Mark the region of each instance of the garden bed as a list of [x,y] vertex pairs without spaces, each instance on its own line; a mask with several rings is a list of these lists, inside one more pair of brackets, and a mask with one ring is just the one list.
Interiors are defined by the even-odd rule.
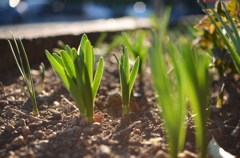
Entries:
[[[144,70],[143,84],[139,83],[138,77],[134,86],[134,98],[139,108],[138,113],[130,113],[130,122],[128,123],[121,121],[122,106],[120,92],[119,75],[118,64],[112,54],[113,52],[119,57],[121,53],[117,48],[104,58],[105,63],[104,72],[95,102],[94,114],[101,114],[103,118],[101,123],[88,124],[79,118],[79,112],[75,105],[75,103],[62,83],[47,61],[42,51],[42,61],[40,57],[37,62],[44,61],[46,66],[45,77],[45,91],[36,97],[39,109],[40,117],[34,117],[31,115],[32,107],[28,92],[22,77],[17,69],[11,64],[12,69],[7,71],[6,67],[1,71],[0,84],[0,157],[57,157],[61,158],[69,157],[71,158],[78,157],[168,157],[168,147],[165,136],[163,122],[159,114],[162,112],[158,107],[152,86],[150,68],[147,66]],[[208,131],[206,135],[208,142],[214,137],[221,147],[233,155],[240,157],[240,97],[240,75],[235,75],[234,77],[225,79],[224,106],[217,111],[213,112],[207,122]],[[179,154],[179,157],[197,157],[198,152],[195,146],[195,136],[193,118],[189,109],[187,120],[187,134],[184,153]],[[221,88],[221,82],[216,77],[211,84],[211,105],[215,105]],[[30,59],[30,62],[36,63],[31,65],[34,83],[40,76],[38,69],[39,64]],[[46,48],[42,42],[41,48],[50,50],[57,45],[51,44]],[[76,40],[78,45],[80,37],[75,35]],[[67,44],[73,45],[71,42],[63,41]],[[92,37],[91,41],[96,41],[97,39]],[[31,50],[38,50],[38,46]],[[35,38],[33,41],[39,44]],[[31,45],[31,40],[27,40]]]
[[[117,64],[112,55],[104,58],[105,62],[105,68],[102,81],[95,102],[95,113],[103,116],[102,124],[96,123],[89,125],[79,121],[79,111],[74,107],[74,103],[69,94],[51,68],[47,63],[46,78],[45,82],[46,86],[44,93],[37,97],[39,108],[40,118],[29,118],[32,107],[23,81],[19,74],[18,70],[14,70],[5,74],[1,82],[0,123],[1,130],[0,137],[0,156],[5,157],[104,157],[167,157],[167,146],[164,135],[164,130],[151,85],[149,70],[145,71],[144,83],[143,87],[139,87],[139,83],[135,83],[135,91],[138,95],[135,96],[136,103],[139,105],[140,110],[139,114],[130,114],[131,122],[129,125],[120,123],[121,105],[121,99],[119,95],[119,74]],[[226,94],[223,108],[218,113],[212,113],[207,125],[209,129],[207,136],[208,141],[213,135],[222,148],[235,155],[240,156],[239,147],[239,134],[235,137],[231,136],[231,132],[238,126],[240,118],[240,100],[239,96],[240,92],[236,87],[240,87],[240,81],[238,77],[234,79],[228,79],[226,86]],[[195,157],[196,150],[195,147],[193,126],[191,116],[188,119],[188,129],[185,147],[189,156]],[[212,101],[216,103],[216,97],[220,87],[218,80],[212,83]],[[38,71],[33,70],[34,80],[38,77]],[[27,115],[21,115],[20,111]]]

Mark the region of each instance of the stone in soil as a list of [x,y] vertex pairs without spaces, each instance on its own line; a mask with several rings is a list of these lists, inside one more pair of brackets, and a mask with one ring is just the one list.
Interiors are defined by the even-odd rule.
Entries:
[[45,135],[43,131],[41,130],[37,130],[39,131],[34,132],[34,138],[36,139],[40,139],[44,137]]
[[15,128],[13,125],[6,125],[5,127],[5,131],[10,133],[13,132],[14,132]]
[[20,120],[19,118],[18,125],[19,126],[23,126],[21,127],[26,126],[26,120],[22,118]]
[[101,156],[105,156],[106,157],[110,156],[111,152],[111,150],[108,146],[104,145],[100,145],[99,149],[100,155]]
[[14,146],[19,146],[23,144],[24,142],[24,137],[20,135],[20,136],[17,137],[10,143]]
[[26,137],[30,134],[31,134],[30,130],[28,126],[24,126],[22,129],[23,136]]

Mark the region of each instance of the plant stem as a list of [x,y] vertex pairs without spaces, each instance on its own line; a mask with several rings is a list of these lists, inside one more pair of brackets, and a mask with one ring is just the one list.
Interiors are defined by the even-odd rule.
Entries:
[[127,105],[123,104],[122,107],[122,115],[125,116],[125,115],[129,115],[129,104]]

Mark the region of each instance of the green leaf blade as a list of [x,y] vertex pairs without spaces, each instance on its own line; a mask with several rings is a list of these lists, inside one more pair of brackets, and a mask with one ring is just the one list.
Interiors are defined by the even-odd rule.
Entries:
[[132,71],[129,78],[129,91],[132,91],[135,80],[138,72],[140,60],[138,56],[135,61],[134,65],[132,69]]
[[45,52],[48,59],[55,72],[56,72],[65,86],[70,92],[70,85],[67,75],[64,70],[63,68],[50,53],[46,50],[46,52]]
[[89,82],[92,83],[93,73],[93,67],[94,63],[93,61],[94,57],[93,50],[91,44],[89,40],[87,40],[86,43],[86,51],[84,53],[84,62],[86,65],[86,70],[88,73],[89,74],[85,74],[89,76]]
[[66,71],[69,77],[76,83],[76,72],[74,64],[71,57],[69,56],[67,52],[63,51],[61,51],[60,54],[61,54],[63,63]]
[[55,59],[61,66],[62,67],[64,67],[64,65],[61,57],[55,53],[52,54],[52,55]]
[[101,57],[98,64],[94,80],[93,83],[93,87],[92,85],[93,91],[92,89],[93,93],[93,97],[95,98],[97,93],[98,87],[99,87],[103,72],[104,66],[104,61],[102,57]]

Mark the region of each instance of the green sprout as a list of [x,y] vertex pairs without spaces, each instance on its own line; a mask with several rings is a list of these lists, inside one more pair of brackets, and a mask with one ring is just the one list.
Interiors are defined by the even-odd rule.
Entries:
[[72,97],[76,103],[77,108],[80,110],[80,115],[82,118],[86,118],[88,123],[93,123],[94,121],[93,117],[94,109],[94,102],[100,82],[102,77],[104,66],[104,61],[102,57],[99,60],[96,71],[94,77],[94,69],[95,59],[92,45],[85,34],[82,37],[80,44],[77,51],[74,47],[72,49],[68,46],[65,47],[65,52],[63,49],[60,53],[60,55],[54,53],[51,55],[46,49],[46,55],[53,68],[58,75],[68,91],[69,91]]
[[26,64],[27,70],[25,71],[21,54],[17,41],[14,36],[11,37],[13,38],[17,51],[18,57],[17,57],[12,45],[10,41],[11,40],[8,40],[9,46],[10,44],[11,51],[14,57],[16,63],[19,69],[25,83],[27,87],[31,100],[33,107],[33,112],[32,110],[33,115],[39,115],[39,111],[38,110],[36,98],[33,82],[32,76],[30,72],[30,66],[26,52],[22,42],[21,39],[18,38],[18,42],[20,43],[21,49],[22,49]]
[[45,86],[44,82],[45,76],[45,67],[44,63],[41,63],[39,67],[40,69],[40,78],[34,85],[35,93],[38,94],[39,94],[44,90]]
[[139,72],[139,76],[140,82],[142,82],[143,76],[143,71],[146,61],[148,49],[148,46],[146,42],[146,32],[145,32],[142,30],[136,32],[137,35],[136,38],[134,38],[125,32],[122,33],[123,42],[127,47],[131,56],[135,59],[138,57],[140,58],[139,69],[138,74]]
[[[155,92],[157,97],[157,101],[162,111],[161,115],[162,115],[164,121],[164,125],[166,129],[167,137],[167,141],[169,145],[169,152],[172,158],[176,158],[179,151],[183,149],[184,145],[185,138],[186,132],[186,128],[184,124],[185,122],[186,109],[185,100],[182,98],[183,94],[183,90],[180,84],[181,80],[176,71],[175,76],[177,84],[175,83],[173,88],[173,81],[172,83],[168,74],[168,68],[165,57],[162,43],[162,40],[166,34],[168,22],[171,11],[169,7],[165,12],[164,16],[162,20],[162,25],[156,25],[160,28],[154,28],[159,29],[157,33],[153,33],[153,45],[150,49],[150,58],[152,78]],[[174,53],[179,54],[174,48]],[[155,24],[157,19],[154,19]]]
[[199,150],[199,157],[206,157],[206,125],[208,114],[206,110],[209,104],[208,102],[209,90],[209,78],[208,73],[209,57],[205,54],[201,54],[193,49],[187,40],[187,39],[181,36],[175,41],[168,40],[167,42],[162,42],[167,37],[167,26],[171,9],[167,8],[165,15],[158,26],[158,32],[153,32],[153,46],[150,50],[150,56],[152,77],[158,104],[162,110],[161,114],[163,118],[167,136],[167,141],[170,147],[169,151],[172,158],[176,158],[179,152],[183,150],[185,141],[186,133],[185,121],[187,108],[190,104],[194,121],[196,134],[196,143]]
[[209,69],[210,59],[207,54],[201,54],[193,50],[190,45],[186,44],[187,45],[182,45],[180,50],[181,54],[181,58],[179,59],[179,63],[174,67],[179,67],[179,71],[182,82],[181,86],[184,90],[185,98],[187,98],[192,111],[193,118],[195,126],[196,136],[196,144],[199,151],[199,158],[205,158],[207,153],[207,140],[206,136],[207,128],[207,118],[210,116],[207,110],[209,107],[209,102],[210,82],[211,80],[208,69]]
[[135,61],[131,72],[130,73],[129,55],[127,49],[127,48],[122,45],[122,49],[123,53],[120,58],[120,62],[118,59],[114,53],[114,55],[119,65],[120,78],[120,82],[122,99],[122,115],[124,116],[129,115],[130,104],[130,100],[133,88],[134,83],[136,78],[139,66],[139,64],[140,60],[138,56]]

